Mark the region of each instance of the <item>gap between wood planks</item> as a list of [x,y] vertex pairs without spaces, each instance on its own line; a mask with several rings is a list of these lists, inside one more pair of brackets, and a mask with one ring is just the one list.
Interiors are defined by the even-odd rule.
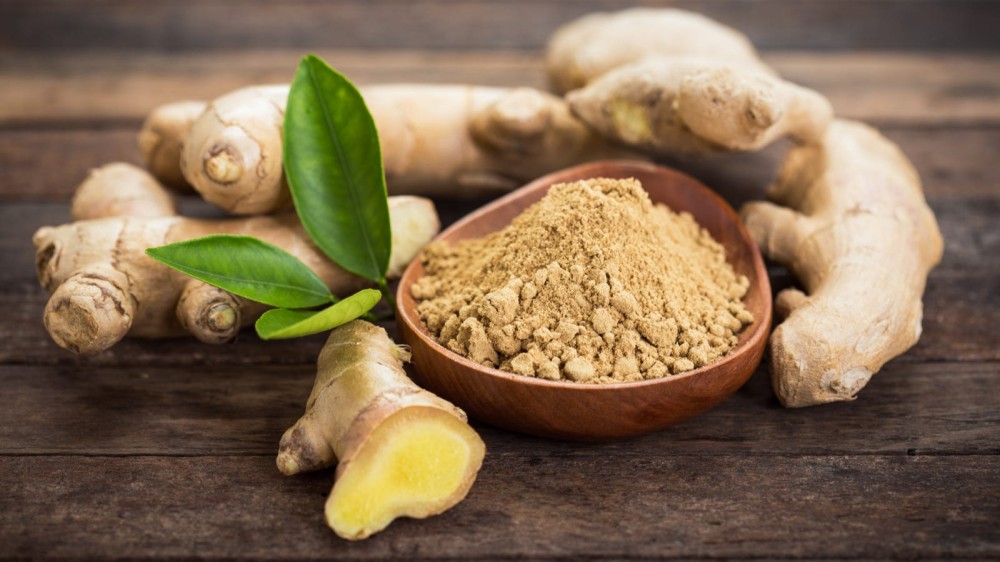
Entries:
[[0,495],[0,558],[133,558],[166,557],[292,559],[400,559],[441,558],[443,552],[457,559],[533,559],[562,554],[568,559],[586,558],[587,553],[615,559],[680,557],[749,558],[897,558],[995,556],[1000,552],[994,521],[1000,504],[995,457],[930,457],[838,456],[834,457],[684,456],[650,458],[626,462],[611,455],[569,458],[513,456],[488,458],[468,497],[450,512],[421,521],[400,520],[372,540],[349,545],[335,540],[322,523],[322,505],[332,483],[330,470],[287,479],[276,472],[271,459],[243,457],[191,458],[108,458],[86,459],[0,457],[0,482],[7,493]]

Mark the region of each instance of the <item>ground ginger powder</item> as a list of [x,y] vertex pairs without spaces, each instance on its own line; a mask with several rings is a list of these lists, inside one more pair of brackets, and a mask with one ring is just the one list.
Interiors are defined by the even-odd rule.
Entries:
[[425,274],[411,289],[421,319],[440,344],[480,364],[525,376],[589,383],[638,381],[684,372],[716,361],[736,345],[739,331],[753,319],[742,303],[750,281],[736,274],[725,259],[724,249],[687,213],[678,214],[661,205],[653,205],[637,180],[594,179],[553,186],[544,198],[517,217],[508,227],[485,237],[450,245],[435,242],[424,253]]

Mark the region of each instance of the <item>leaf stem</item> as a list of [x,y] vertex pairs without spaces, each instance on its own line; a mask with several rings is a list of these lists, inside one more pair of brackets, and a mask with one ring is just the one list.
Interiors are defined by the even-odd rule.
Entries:
[[389,289],[387,281],[384,277],[378,281],[378,285],[381,292],[383,296],[387,301],[390,307],[392,317],[395,318],[396,308],[396,302],[391,290]]

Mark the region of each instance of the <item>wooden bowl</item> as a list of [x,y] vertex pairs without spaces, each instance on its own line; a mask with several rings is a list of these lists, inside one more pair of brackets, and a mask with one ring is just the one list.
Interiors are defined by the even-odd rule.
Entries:
[[771,322],[771,289],[761,255],[735,213],[722,198],[692,178],[674,170],[642,162],[610,161],[582,165],[550,174],[466,216],[439,235],[437,239],[453,243],[462,239],[479,237],[507,226],[519,213],[543,197],[553,184],[597,177],[638,178],[654,202],[663,202],[676,211],[687,211],[725,247],[727,258],[737,272],[747,276],[751,284],[744,303],[756,320],[742,331],[737,347],[720,361],[685,373],[648,381],[606,384],[558,382],[511,374],[475,363],[447,349],[432,339],[416,312],[416,303],[410,292],[411,285],[425,273],[419,258],[404,271],[397,293],[397,319],[402,338],[412,348],[413,364],[420,385],[462,407],[473,418],[503,428],[532,435],[579,440],[598,440],[639,435],[686,420],[713,407],[744,384],[761,362]]

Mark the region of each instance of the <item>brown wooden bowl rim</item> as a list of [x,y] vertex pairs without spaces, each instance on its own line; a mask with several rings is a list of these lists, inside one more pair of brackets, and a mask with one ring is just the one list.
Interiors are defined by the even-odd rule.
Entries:
[[[724,199],[695,178],[672,168],[637,160],[602,160],[570,167],[543,176],[469,213],[438,234],[432,241],[440,240],[465,225],[522,196],[524,192],[535,190],[561,182],[563,176],[600,177],[583,173],[591,169],[617,167],[626,170],[641,170],[647,173],[671,175],[689,183],[724,211],[725,215],[735,224],[742,240],[750,248],[754,271],[758,280],[758,289],[764,297],[764,318],[754,321],[748,329],[752,332],[735,350],[716,362],[682,373],[648,380],[597,384],[557,381],[519,375],[476,363],[442,346],[432,338],[412,307],[413,318],[403,306],[405,300],[416,302],[409,294],[409,288],[416,280],[414,270],[421,266],[422,252],[409,264],[400,279],[396,295],[397,317],[403,321],[414,335],[444,357],[477,372],[513,383],[545,388],[592,392],[603,390],[642,388],[698,376],[714,369],[719,369],[760,345],[760,340],[769,336],[773,307],[769,277],[761,254],[738,215]],[[686,209],[672,209],[676,212]]]

